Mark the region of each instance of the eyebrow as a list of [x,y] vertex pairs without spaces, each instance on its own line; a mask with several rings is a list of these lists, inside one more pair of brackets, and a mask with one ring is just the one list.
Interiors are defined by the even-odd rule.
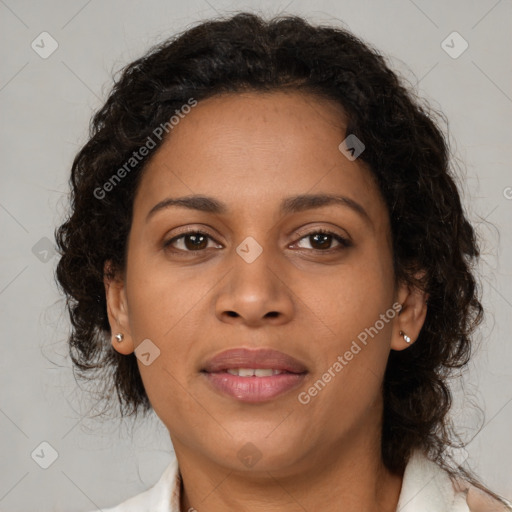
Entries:
[[[329,194],[303,194],[285,198],[281,203],[280,208],[280,215],[290,214],[332,205],[336,205],[350,208],[361,216],[371,225],[372,222],[370,217],[362,205],[350,198],[344,196]],[[167,198],[154,205],[146,217],[146,222],[157,212],[172,207],[180,207],[208,213],[226,215],[229,211],[227,205],[212,197],[201,195],[194,195],[176,198]]]

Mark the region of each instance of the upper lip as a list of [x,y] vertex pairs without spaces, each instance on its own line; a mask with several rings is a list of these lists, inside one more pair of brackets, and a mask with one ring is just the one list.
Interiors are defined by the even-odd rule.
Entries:
[[218,372],[224,370],[238,368],[267,369],[272,369],[296,373],[303,373],[307,371],[306,366],[293,357],[279,351],[271,349],[258,349],[237,348],[228,350],[222,352],[208,360],[202,370],[209,373]]

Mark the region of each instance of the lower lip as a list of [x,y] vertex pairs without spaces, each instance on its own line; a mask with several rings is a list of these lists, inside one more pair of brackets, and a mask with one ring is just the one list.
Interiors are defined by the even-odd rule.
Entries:
[[286,373],[279,374],[266,377],[241,377],[225,372],[220,372],[212,373],[202,372],[206,377],[208,382],[217,390],[238,400],[245,402],[262,402],[267,401],[285,393],[301,385],[305,377],[305,373],[300,374]]

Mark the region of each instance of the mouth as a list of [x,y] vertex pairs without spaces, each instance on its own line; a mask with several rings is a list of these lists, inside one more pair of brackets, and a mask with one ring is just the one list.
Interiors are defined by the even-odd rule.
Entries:
[[205,377],[208,384],[212,389],[221,394],[240,401],[257,403],[267,401],[282,395],[301,385],[308,371],[305,365],[296,359],[284,353],[269,349],[251,349],[239,348],[223,352],[208,361],[200,372]]

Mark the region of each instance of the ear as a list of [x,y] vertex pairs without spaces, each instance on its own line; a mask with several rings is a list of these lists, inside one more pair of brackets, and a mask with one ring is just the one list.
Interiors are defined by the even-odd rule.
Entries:
[[[398,286],[397,299],[402,306],[393,324],[393,328],[391,345],[391,349],[399,351],[407,348],[413,344],[417,339],[425,320],[427,312],[427,304],[428,294],[416,287],[403,283]],[[422,272],[414,276],[418,278],[422,277]],[[409,342],[406,341],[406,337],[410,338]]]
[[[133,352],[135,348],[131,334],[128,309],[124,279],[119,273],[112,270],[112,262],[106,261],[104,267],[104,282],[107,306],[107,312],[112,335],[111,339],[111,343],[114,349],[122,354],[127,355]],[[122,333],[123,341],[118,341],[115,336]]]

